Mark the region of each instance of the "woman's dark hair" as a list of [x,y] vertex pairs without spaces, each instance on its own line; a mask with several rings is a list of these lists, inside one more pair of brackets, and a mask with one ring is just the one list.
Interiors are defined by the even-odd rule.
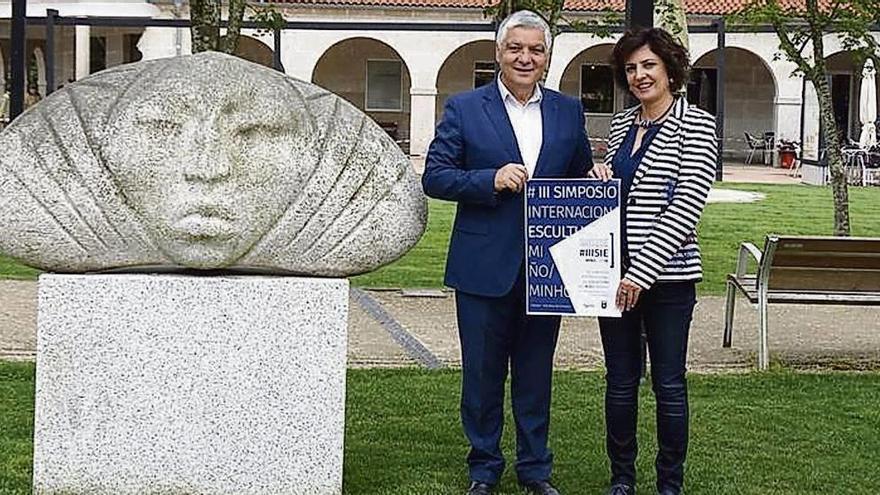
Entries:
[[627,61],[631,54],[646,45],[663,61],[668,75],[671,80],[670,89],[674,94],[686,84],[690,70],[689,52],[665,30],[657,28],[628,30],[614,47],[611,60],[616,80],[624,87],[629,87],[625,67]]

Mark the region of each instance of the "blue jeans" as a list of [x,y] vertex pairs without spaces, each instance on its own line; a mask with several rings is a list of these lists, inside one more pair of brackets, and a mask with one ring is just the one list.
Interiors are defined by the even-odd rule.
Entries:
[[658,490],[671,490],[678,494],[682,488],[687,447],[689,415],[686,376],[686,360],[689,329],[696,300],[694,282],[659,283],[642,294],[636,308],[624,314],[622,318],[600,318],[599,322],[605,358],[606,372],[605,418],[606,422],[606,447],[611,463],[612,483],[623,483],[634,486],[636,479],[638,392],[641,374],[641,328],[644,323],[650,356],[652,386],[657,403],[657,434],[659,451],[655,462]]

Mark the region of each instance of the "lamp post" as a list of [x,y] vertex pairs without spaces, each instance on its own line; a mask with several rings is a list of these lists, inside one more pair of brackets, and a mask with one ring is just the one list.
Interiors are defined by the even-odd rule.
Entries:
[[631,28],[642,27],[649,28],[653,27],[654,13],[654,0],[627,0],[626,5],[626,27]]
[[11,45],[10,67],[11,71],[10,114],[10,121],[22,113],[24,100],[25,73],[26,15],[26,0],[12,0]]
[[[647,28],[653,27],[654,13],[654,0],[626,0],[625,21],[625,25],[626,29],[632,29],[640,27]],[[632,106],[639,103],[631,93],[627,93],[627,98],[628,101],[627,106]]]

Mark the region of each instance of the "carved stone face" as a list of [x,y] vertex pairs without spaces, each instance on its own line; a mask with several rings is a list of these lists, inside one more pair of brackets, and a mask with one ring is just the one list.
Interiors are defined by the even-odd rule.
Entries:
[[[127,204],[140,216],[158,247],[169,258],[180,265],[196,267],[219,267],[231,265],[249,251],[278,220],[301,189],[310,169],[314,166],[311,122],[294,101],[296,95],[285,79],[261,77],[243,81],[239,72],[234,79],[219,67],[185,67],[162,74],[161,80],[153,81],[149,91],[126,106],[112,119],[105,151],[107,163]],[[215,88],[210,94],[185,91],[186,85]]]
[[363,273],[398,258],[419,240],[426,223],[426,200],[410,161],[383,130],[355,107],[325,89],[235,57],[215,52],[203,52],[194,55],[145,61],[115,67],[70,84],[53,93],[0,132],[0,252],[45,270],[64,272],[213,269],[339,277]]

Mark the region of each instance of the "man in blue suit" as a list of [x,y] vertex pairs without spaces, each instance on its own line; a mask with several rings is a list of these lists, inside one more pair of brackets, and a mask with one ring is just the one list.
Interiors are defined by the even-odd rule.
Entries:
[[423,186],[428,196],[458,202],[444,282],[456,290],[457,317],[462,351],[463,373],[461,414],[464,431],[471,445],[468,460],[471,482],[467,495],[491,495],[506,465],[500,448],[505,382],[510,368],[512,404],[517,437],[516,466],[518,481],[533,494],[559,495],[550,482],[553,456],[547,445],[553,359],[559,328],[559,317],[525,315],[524,252],[524,186],[529,177],[585,177],[593,164],[581,102],[537,85],[544,75],[551,43],[550,29],[538,14],[520,10],[501,22],[496,38],[496,56],[501,72],[495,83],[449,98],[427,155]]

